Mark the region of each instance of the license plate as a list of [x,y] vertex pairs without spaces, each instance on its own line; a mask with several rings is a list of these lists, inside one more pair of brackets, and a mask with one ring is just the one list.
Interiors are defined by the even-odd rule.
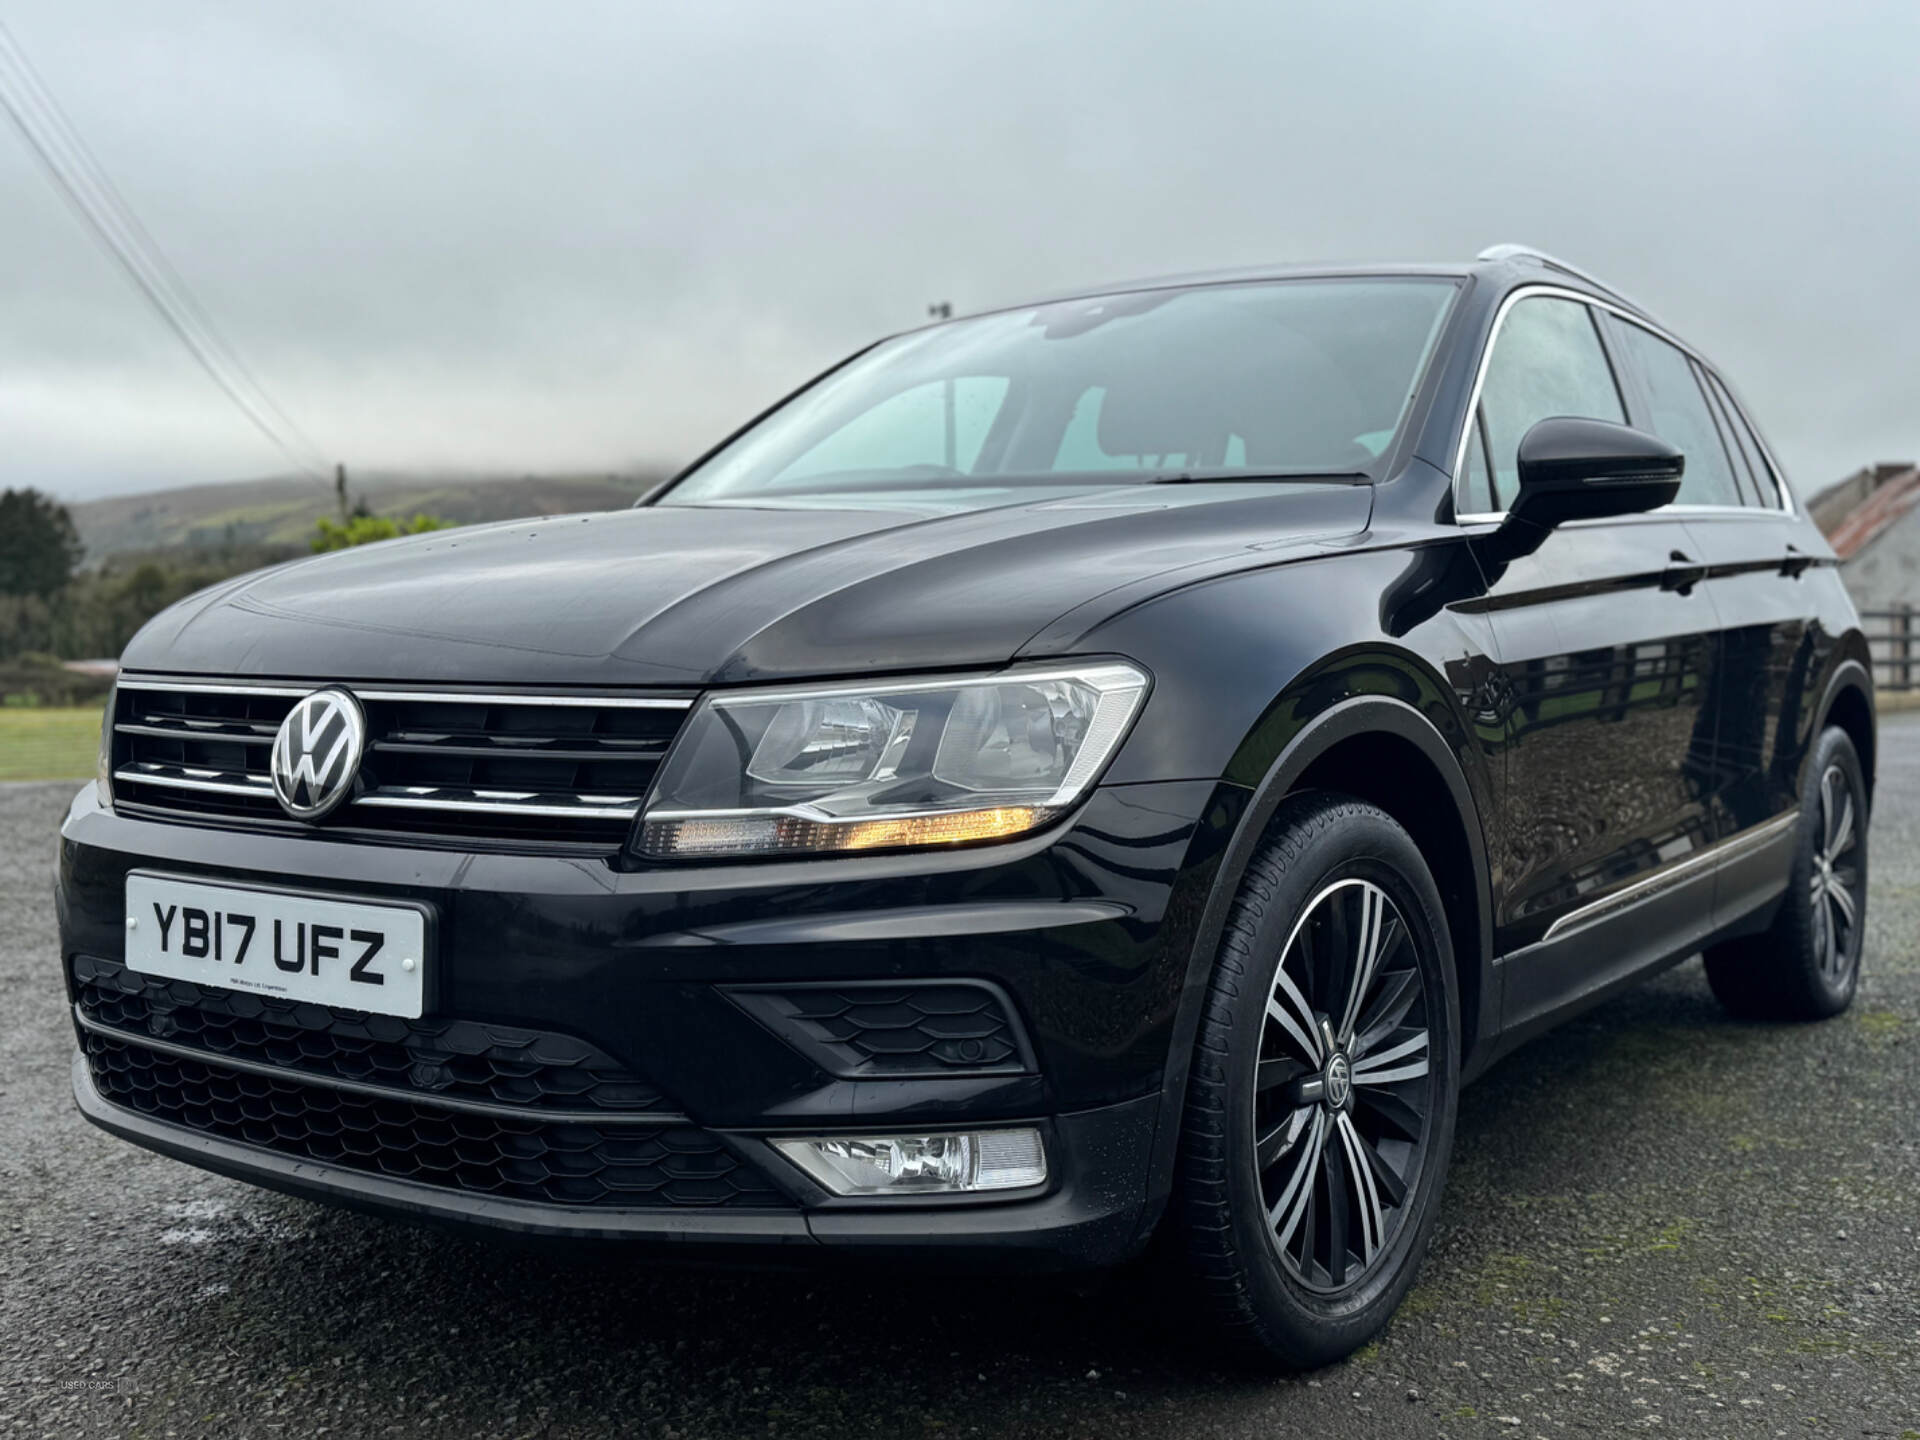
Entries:
[[350,901],[246,887],[208,884],[134,871],[126,876],[126,965],[140,973],[346,1009],[415,1018],[423,1014],[427,965],[427,913],[423,907]]

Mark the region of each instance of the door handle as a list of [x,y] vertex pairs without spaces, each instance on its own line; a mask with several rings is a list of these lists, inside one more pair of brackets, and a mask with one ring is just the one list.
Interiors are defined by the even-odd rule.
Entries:
[[1670,565],[1661,573],[1661,590],[1676,593],[1683,597],[1690,595],[1695,585],[1706,576],[1706,566],[1695,562],[1682,551],[1675,549],[1670,551]]
[[1780,563],[1779,572],[1783,577],[1798,579],[1813,563],[1812,557],[1800,551],[1798,547],[1789,542],[1786,547],[1787,553]]

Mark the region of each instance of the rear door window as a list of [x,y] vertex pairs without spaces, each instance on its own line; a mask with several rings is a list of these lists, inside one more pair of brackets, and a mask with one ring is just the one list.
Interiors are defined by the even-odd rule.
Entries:
[[1622,323],[1617,329],[1631,364],[1639,371],[1651,408],[1651,431],[1683,451],[1686,466],[1676,503],[1698,505],[1738,506],[1743,503],[1729,456],[1689,356],[1676,347],[1632,323]]
[[1756,505],[1759,492],[1750,460],[1737,440],[1725,403],[1706,378],[1704,370],[1696,362],[1695,377],[1705,393],[1724,448],[1728,455],[1734,472],[1741,503],[1748,506]]
[[1779,487],[1759,442],[1723,383],[1710,371],[1704,371],[1711,390],[1718,400],[1734,443],[1742,454],[1757,494],[1757,504],[1767,508],[1781,508]]

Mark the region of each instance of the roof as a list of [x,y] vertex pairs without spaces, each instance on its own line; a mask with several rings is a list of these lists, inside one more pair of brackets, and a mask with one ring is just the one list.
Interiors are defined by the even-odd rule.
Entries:
[[1300,278],[1396,278],[1417,277],[1462,280],[1473,274],[1515,270],[1539,272],[1559,285],[1605,296],[1644,316],[1646,310],[1585,270],[1527,246],[1503,244],[1488,247],[1466,263],[1345,263],[1337,262],[1275,263],[1163,275],[1075,288],[1033,297],[1016,304],[995,304],[959,319],[1040,305],[1156,290]]
[[1920,503],[1920,467],[1911,462],[1891,462],[1871,466],[1822,493],[1809,508],[1843,563],[1860,553]]
[[1468,264],[1303,262],[1254,265],[1144,277],[1050,292],[1015,303],[993,305],[984,311],[969,312],[965,319],[977,314],[1032,308],[1041,305],[1150,291],[1290,279],[1339,278],[1433,278],[1460,281],[1477,267]]

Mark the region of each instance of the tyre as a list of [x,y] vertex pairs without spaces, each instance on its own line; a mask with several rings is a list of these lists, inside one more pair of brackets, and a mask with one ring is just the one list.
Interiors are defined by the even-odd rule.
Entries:
[[1867,793],[1858,756],[1847,733],[1834,726],[1820,733],[1803,777],[1798,838],[1788,888],[1767,930],[1707,949],[1703,958],[1712,992],[1729,1012],[1744,1019],[1817,1020],[1839,1014],[1851,1004],[1858,983],[1867,899],[1868,817]]
[[1321,1366],[1348,1354],[1379,1331],[1411,1285],[1428,1242],[1452,1142],[1458,1082],[1459,1016],[1450,943],[1438,890],[1411,837],[1383,811],[1352,799],[1316,792],[1285,801],[1266,831],[1233,904],[1208,988],[1189,1085],[1173,1207],[1173,1249],[1227,1339],[1249,1355],[1297,1369]]

